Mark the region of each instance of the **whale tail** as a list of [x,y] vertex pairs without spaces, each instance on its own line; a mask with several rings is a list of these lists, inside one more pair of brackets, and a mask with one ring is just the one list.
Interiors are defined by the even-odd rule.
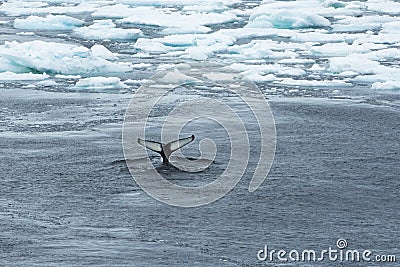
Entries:
[[164,145],[164,144],[158,142],[146,140],[138,138],[138,143],[146,148],[158,153],[162,156],[164,165],[168,165],[169,163],[169,158],[171,154],[186,145],[194,141],[195,137],[194,135],[189,136],[191,137],[184,138],[170,142],[170,143]]

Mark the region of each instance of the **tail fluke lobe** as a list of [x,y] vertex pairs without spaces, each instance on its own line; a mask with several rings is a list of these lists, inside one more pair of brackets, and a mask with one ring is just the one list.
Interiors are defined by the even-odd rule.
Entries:
[[171,153],[177,150],[190,143],[194,141],[195,137],[193,134],[192,136],[185,138],[174,141],[167,144],[166,146],[169,146]]
[[177,150],[190,143],[196,138],[193,134],[192,136],[174,141],[164,145],[158,142],[150,141],[145,140],[138,138],[138,143],[146,148],[158,153],[162,156],[164,165],[168,165],[169,163],[169,158],[171,154],[172,153]]
[[163,151],[162,144],[157,142],[144,140],[139,138],[138,139],[138,143],[143,146],[155,152],[160,153]]

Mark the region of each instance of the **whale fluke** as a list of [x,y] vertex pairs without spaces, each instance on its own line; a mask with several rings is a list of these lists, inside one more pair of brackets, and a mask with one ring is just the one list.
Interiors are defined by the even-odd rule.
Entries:
[[158,153],[162,156],[163,160],[163,164],[168,165],[169,163],[169,158],[170,156],[173,152],[194,141],[195,137],[194,135],[189,136],[191,137],[184,138],[174,141],[171,142],[167,144],[163,144],[159,142],[144,140],[140,138],[138,138],[138,143],[143,146],[153,151]]

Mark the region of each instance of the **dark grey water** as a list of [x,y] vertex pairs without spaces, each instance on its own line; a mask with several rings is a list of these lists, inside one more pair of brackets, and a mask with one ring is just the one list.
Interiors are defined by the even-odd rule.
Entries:
[[[99,94],[49,93],[40,91],[1,89],[2,129],[0,136],[2,178],[0,182],[0,266],[189,266],[273,266],[279,263],[259,262],[256,253],[266,245],[271,249],[313,249],[317,251],[336,247],[337,238],[347,239],[349,249],[370,249],[375,254],[399,254],[399,164],[399,109],[388,106],[374,106],[361,101],[289,98],[273,98],[270,103],[276,122],[278,142],[275,160],[268,178],[254,194],[247,192],[249,177],[242,179],[232,192],[218,201],[206,206],[195,208],[179,208],[166,205],[154,200],[138,187],[130,175],[123,160],[121,137],[122,115],[130,96]],[[324,262],[309,262],[288,264],[310,266],[357,266],[356,263]],[[173,175],[176,169],[165,170]],[[57,123],[51,121],[58,116]],[[91,110],[86,113],[79,109]]]

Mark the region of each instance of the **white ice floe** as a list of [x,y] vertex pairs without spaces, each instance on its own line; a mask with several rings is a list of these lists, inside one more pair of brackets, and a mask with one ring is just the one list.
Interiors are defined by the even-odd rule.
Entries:
[[122,19],[117,22],[124,23],[144,25],[150,25],[170,28],[179,29],[185,29],[185,31],[192,29],[197,29],[201,26],[205,26],[209,25],[225,23],[238,20],[238,17],[233,13],[228,11],[220,13],[202,13],[184,14],[180,12],[167,12],[157,9],[153,9],[150,13],[138,14]]
[[[201,5],[208,6],[216,4],[216,0],[204,0],[200,1],[196,0],[120,0],[121,3],[130,5],[145,6],[178,6],[197,5]],[[223,5],[231,5],[239,2],[242,0],[219,0],[217,1]]]
[[398,80],[393,80],[382,82],[376,82],[372,84],[371,89],[382,90],[391,90],[400,89],[400,79]]
[[129,80],[125,80],[124,83],[125,84],[129,85],[144,84],[149,82],[149,80],[145,79],[137,80],[131,79],[127,79]]
[[[144,52],[160,52],[183,51],[186,53],[179,53],[182,55],[186,54],[189,57],[196,60],[204,60],[211,56],[215,53],[224,51],[231,45],[235,43],[236,39],[228,35],[225,35],[219,31],[209,34],[201,34],[195,35],[191,34],[177,35],[172,35],[161,38],[154,38],[150,39],[146,38],[142,38],[138,39],[134,46]],[[173,55],[177,57],[177,54]]]
[[79,79],[82,77],[79,75],[68,75],[58,74],[54,76],[55,78],[62,79]]
[[296,1],[281,1],[265,0],[267,1],[262,1],[261,5],[255,9],[253,13],[254,15],[263,14],[271,14],[278,11],[295,12],[300,12],[318,15],[323,17],[330,18],[337,16],[344,16],[342,15],[355,16],[360,15],[365,7],[363,4],[357,1],[350,2],[338,1],[322,1],[318,0]]
[[383,24],[382,27],[382,33],[400,33],[400,20],[399,22],[397,17],[396,16],[397,21],[388,22]]
[[256,72],[244,72],[240,74],[244,75],[244,76],[248,79],[254,82],[268,82],[275,81],[277,78],[272,74],[262,75]]
[[272,14],[259,12],[250,16],[249,24],[246,27],[257,28],[273,27],[283,29],[303,28],[326,27],[330,26],[331,24],[329,20],[319,15],[309,12],[303,11],[285,10],[273,12]]
[[368,0],[366,4],[368,10],[375,11],[382,13],[384,13],[396,15],[400,13],[400,4],[399,2],[384,0],[385,1],[379,0]]
[[371,74],[380,72],[384,71],[384,67],[378,62],[367,58],[367,56],[360,54],[351,54],[344,57],[339,57],[331,58],[329,62],[329,70],[335,73],[340,73],[346,71],[353,71],[364,74]]
[[283,67],[278,71],[277,75],[280,76],[304,76],[306,73],[303,69],[297,68],[286,67]]
[[94,12],[98,8],[103,5],[100,1],[92,1],[78,2],[69,4],[53,5],[49,5],[49,3],[38,1],[29,1],[15,0],[11,0],[3,3],[0,7],[0,11],[8,15],[15,16],[25,15],[42,14],[74,14],[90,12]]
[[390,22],[397,20],[395,19],[397,18],[386,15],[370,15],[368,16],[360,16],[356,17],[352,16],[346,16],[341,18],[332,25],[332,30],[335,32],[354,32],[358,31],[377,30],[381,28],[383,23]]
[[102,45],[94,44],[91,48],[92,55],[96,57],[102,58],[108,60],[115,60],[117,59],[117,55],[108,50],[107,48]]
[[33,36],[36,34],[33,32],[18,32],[15,34],[22,36]]
[[35,83],[36,86],[47,87],[53,87],[58,85],[58,83],[56,81],[52,80],[45,80],[41,81]]
[[278,61],[279,64],[308,64],[316,62],[312,59],[298,58],[286,58]]
[[[129,5],[120,4],[116,4],[114,5],[106,5],[99,8],[90,15],[95,18],[100,18],[104,19],[105,18],[120,19],[132,16],[139,15],[147,14],[148,15],[156,15],[164,9],[157,9],[153,7],[149,6],[130,7]],[[159,10],[161,11],[156,11]]]
[[15,41],[6,43],[0,47],[0,71],[10,71],[18,73],[27,73],[34,71],[43,73],[74,74],[80,74],[84,73],[88,75],[97,73],[120,72],[125,72],[132,69],[126,63],[118,62],[112,62],[97,55],[87,48],[82,46],[60,43],[40,41],[34,41],[20,43]]
[[350,54],[344,57],[337,57],[329,59],[329,71],[336,73],[340,73],[350,71],[362,74],[383,74],[387,75],[393,73],[400,74],[400,68],[383,65],[380,62],[400,59],[400,50],[396,48],[387,48],[389,49],[384,49],[362,54],[356,53]]
[[291,36],[290,40],[293,42],[317,42],[321,43],[336,42],[345,42],[350,43],[354,41],[359,39],[366,38],[365,42],[370,43],[375,43],[372,41],[367,41],[372,34],[368,33],[331,33],[325,30],[317,30],[312,32],[301,32],[295,33]]
[[300,80],[289,78],[284,78],[279,81],[277,81],[273,82],[278,84],[285,85],[294,86],[305,87],[335,87],[352,86],[352,84],[342,80]]
[[395,44],[400,42],[400,33],[387,33],[381,32],[377,34],[369,34],[365,36],[358,38],[353,42],[357,44],[366,43],[385,44]]
[[350,44],[343,42],[339,42],[341,43],[327,43],[320,46],[314,46],[310,51],[316,55],[325,56],[346,56],[352,53],[365,53],[371,51],[370,49],[376,48],[384,48],[387,46],[381,45],[377,45],[366,43],[361,45],[357,44]]
[[122,82],[121,82],[120,78],[116,77],[91,77],[89,78],[83,78],[78,81],[75,85],[76,88],[85,89],[121,89],[126,87],[126,85]]
[[79,35],[87,39],[100,40],[133,40],[137,39],[142,35],[142,31],[139,29],[130,29],[116,28],[116,25],[110,20],[97,20],[91,25],[86,27],[82,27],[74,29],[74,33]]
[[161,32],[162,33],[166,35],[175,34],[188,34],[203,33],[207,33],[211,32],[211,29],[209,27],[203,26],[184,26],[180,27],[171,27],[163,29]]
[[50,76],[44,73],[42,74],[22,73],[16,73],[8,71],[5,72],[1,72],[0,75],[0,81],[18,81],[27,80],[31,81],[36,80],[43,80],[48,78]]
[[353,77],[358,75],[359,73],[352,71],[346,71],[339,73],[338,76],[341,77],[345,78],[346,77]]
[[132,64],[131,67],[135,69],[144,69],[148,68],[152,66],[150,63],[146,63],[142,62],[143,63]]
[[323,67],[318,64],[314,63],[316,64],[313,64],[311,68],[308,69],[311,71],[315,71],[319,72],[317,71],[323,71],[327,69]]
[[83,25],[84,23],[83,21],[75,18],[63,15],[47,15],[46,17],[32,16],[25,18],[18,18],[14,20],[14,28],[20,29],[37,30],[71,30],[75,28]]
[[200,81],[199,79],[186,75],[180,72],[179,69],[176,68],[175,67],[173,71],[169,71],[164,77],[160,78],[159,81],[166,84],[181,84],[198,82]]

